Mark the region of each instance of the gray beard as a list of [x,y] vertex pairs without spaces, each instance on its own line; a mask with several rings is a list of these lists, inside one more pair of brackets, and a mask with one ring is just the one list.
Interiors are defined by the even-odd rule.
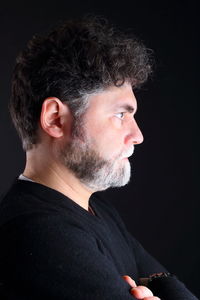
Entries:
[[118,187],[123,186],[129,182],[131,173],[130,162],[127,160],[122,161],[122,153],[113,159],[107,160],[100,156],[98,152],[96,151],[94,146],[91,146],[87,138],[82,133],[81,138],[74,136],[71,142],[63,147],[63,148],[60,152],[60,156],[64,164],[85,186],[93,191],[99,191],[104,190],[110,187]]

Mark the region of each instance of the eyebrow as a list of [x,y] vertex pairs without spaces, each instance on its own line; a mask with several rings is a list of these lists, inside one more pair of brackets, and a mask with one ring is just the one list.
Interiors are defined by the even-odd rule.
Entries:
[[118,109],[122,109],[130,113],[133,113],[135,110],[136,109],[132,106],[128,104],[123,104],[119,106]]

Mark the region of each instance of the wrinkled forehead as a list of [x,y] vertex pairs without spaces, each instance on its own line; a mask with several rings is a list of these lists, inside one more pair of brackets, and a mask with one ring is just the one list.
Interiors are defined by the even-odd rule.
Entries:
[[122,84],[124,85],[118,87],[114,86],[111,86],[106,89],[90,95],[89,98],[89,110],[95,109],[95,111],[99,109],[99,113],[102,109],[107,110],[113,110],[122,108],[126,108],[127,111],[131,112],[135,112],[137,109],[137,102],[134,94],[131,85],[127,83]]

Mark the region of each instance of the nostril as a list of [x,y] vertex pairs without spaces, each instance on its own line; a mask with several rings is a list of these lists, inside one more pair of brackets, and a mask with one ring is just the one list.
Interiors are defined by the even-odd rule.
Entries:
[[140,131],[138,135],[134,137],[133,142],[133,144],[141,144],[144,140],[144,138],[141,132]]

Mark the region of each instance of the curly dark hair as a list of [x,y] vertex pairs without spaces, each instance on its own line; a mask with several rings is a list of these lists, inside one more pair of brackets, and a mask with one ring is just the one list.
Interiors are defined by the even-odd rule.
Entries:
[[151,72],[151,56],[148,49],[134,37],[114,29],[104,18],[87,16],[77,20],[69,20],[60,26],[44,36],[34,36],[28,43],[26,48],[21,52],[17,58],[15,67],[13,72],[10,108],[11,116],[15,126],[23,142],[23,148],[27,150],[31,149],[33,145],[37,143],[37,133],[42,103],[48,97],[58,97],[62,102],[67,102],[70,108],[75,115],[83,111],[86,96],[98,90],[104,89],[111,85],[120,86],[126,81],[130,82],[134,88],[144,83]]

